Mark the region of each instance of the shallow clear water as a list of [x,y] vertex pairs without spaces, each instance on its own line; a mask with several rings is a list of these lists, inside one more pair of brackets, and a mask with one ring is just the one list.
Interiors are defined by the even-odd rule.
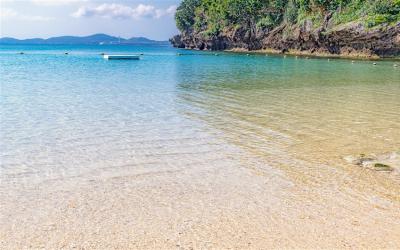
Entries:
[[[180,51],[185,54],[177,57],[177,51],[171,47],[106,46],[4,46],[0,50],[1,74],[1,125],[2,181],[36,180],[76,175],[103,166],[117,166],[121,164],[156,164],[168,158],[179,160],[186,159],[188,154],[194,154],[189,159],[206,160],[215,148],[227,144],[241,147],[248,151],[249,157],[253,154],[289,161],[287,155],[298,153],[300,158],[310,161],[325,161],[353,154],[392,151],[400,147],[400,69],[392,66],[394,62],[379,62],[377,66],[368,61],[358,61],[353,64],[348,60],[304,59],[291,57],[220,54]],[[132,52],[145,53],[141,61],[106,61],[101,58],[100,52]],[[17,55],[18,51],[25,51],[25,55]],[[214,139],[222,139],[217,144]]]
[[[379,61],[375,67],[370,61],[330,60],[274,56],[221,53],[217,56],[208,52],[179,51],[170,47],[108,46],[0,46],[0,61],[1,96],[0,100],[1,138],[0,194],[11,202],[25,196],[27,191],[47,182],[68,182],[74,179],[83,180],[129,176],[132,172],[145,174],[190,169],[247,168],[259,175],[265,171],[280,175],[295,184],[337,187],[351,182],[354,189],[369,189],[392,200],[399,200],[396,180],[376,177],[375,173],[365,173],[355,166],[346,166],[343,158],[350,155],[393,152],[400,150],[400,68],[393,67],[394,61]],[[115,53],[144,53],[140,61],[105,61],[100,52]]]

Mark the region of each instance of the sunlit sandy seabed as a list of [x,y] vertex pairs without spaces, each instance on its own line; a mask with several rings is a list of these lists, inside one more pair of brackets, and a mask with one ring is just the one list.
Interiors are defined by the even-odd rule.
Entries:
[[[400,68],[393,67],[394,61],[381,61],[375,66],[369,61],[330,60],[256,55],[221,54],[181,51],[185,55],[177,56],[177,51],[168,47],[88,46],[72,47],[20,46],[2,46],[0,50],[1,107],[0,249],[42,248],[122,249],[131,248],[181,248],[185,249],[224,248],[250,249],[271,248],[400,248],[400,177],[397,158],[392,159],[394,172],[381,172],[358,166],[345,160],[348,156],[391,154],[398,157],[400,146]],[[104,61],[99,52],[143,52],[142,61]]]

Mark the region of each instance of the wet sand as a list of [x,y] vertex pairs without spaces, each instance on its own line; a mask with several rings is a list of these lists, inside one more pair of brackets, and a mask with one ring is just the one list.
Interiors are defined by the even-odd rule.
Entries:
[[[239,165],[236,158],[242,153],[238,151],[230,160],[198,163],[181,167],[161,166],[150,171],[144,167],[126,166],[112,170],[112,178],[104,169],[88,179],[78,176],[65,180],[53,180],[37,185],[26,185],[13,193],[2,190],[1,236],[2,249],[44,248],[49,249],[69,248],[88,249],[192,249],[216,248],[224,249],[297,248],[346,248],[395,249],[400,246],[400,206],[398,182],[378,188],[379,181],[388,181],[388,174],[365,170],[355,171],[326,166],[319,170],[300,165],[297,170],[305,173],[292,178],[283,170],[272,168],[257,158],[243,159]],[[377,183],[371,183],[371,178],[377,179]],[[24,195],[17,195],[23,190]]]

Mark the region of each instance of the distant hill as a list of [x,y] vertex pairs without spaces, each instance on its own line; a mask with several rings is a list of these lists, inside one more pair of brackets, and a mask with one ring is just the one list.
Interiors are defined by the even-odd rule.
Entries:
[[54,37],[46,39],[37,38],[29,39],[21,39],[23,40],[8,37],[0,38],[0,44],[38,44],[59,45],[63,44],[63,45],[86,44],[102,44],[106,45],[113,44],[168,44],[168,41],[159,41],[151,40],[147,38],[143,37],[134,37],[127,39],[111,36],[104,34],[95,34],[88,36],[81,37],[73,36],[66,36]]

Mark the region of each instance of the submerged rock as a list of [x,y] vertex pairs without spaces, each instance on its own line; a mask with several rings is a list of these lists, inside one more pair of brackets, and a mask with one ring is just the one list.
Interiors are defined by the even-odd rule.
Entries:
[[400,172],[400,153],[398,152],[390,152],[392,153],[388,153],[377,155],[370,155],[366,156],[365,154],[362,154],[356,157],[352,156],[348,156],[344,158],[348,163],[353,164],[358,166],[376,171],[388,172],[397,171],[395,172]]
[[388,172],[393,171],[393,168],[388,165],[380,163],[375,163],[374,165],[374,169],[377,171],[386,171]]

